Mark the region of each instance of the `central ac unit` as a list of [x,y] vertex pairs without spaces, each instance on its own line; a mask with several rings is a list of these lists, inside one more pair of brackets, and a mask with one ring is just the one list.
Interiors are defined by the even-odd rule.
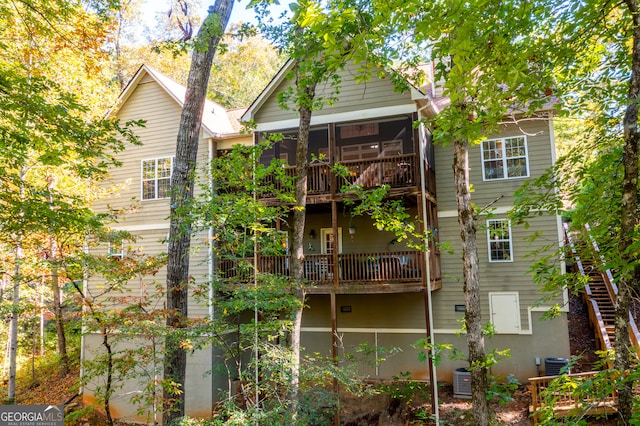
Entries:
[[472,394],[471,387],[471,373],[465,368],[458,368],[454,371],[453,384],[454,398],[470,399]]
[[556,376],[561,374],[561,371],[570,372],[566,370],[568,369],[563,370],[563,368],[568,366],[569,360],[566,358],[545,358],[545,376]]

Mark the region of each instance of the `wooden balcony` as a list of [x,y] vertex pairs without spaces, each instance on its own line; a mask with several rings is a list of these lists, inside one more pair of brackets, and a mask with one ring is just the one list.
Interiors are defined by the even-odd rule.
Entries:
[[[408,250],[406,251],[338,254],[337,268],[332,255],[306,254],[304,264],[304,278],[308,285],[307,293],[393,293],[423,290],[424,263],[422,259],[423,253],[416,251]],[[251,259],[223,260],[219,262],[218,271],[220,277],[239,282],[252,282],[252,271],[250,267],[255,260]],[[260,273],[275,274],[290,276],[290,256],[259,256],[256,267]],[[432,275],[432,289],[439,288],[441,281],[439,276]]]
[[[374,188],[386,184],[393,190],[404,188],[416,188],[419,181],[419,165],[416,154],[406,154],[394,156],[382,157],[370,159],[339,162],[339,164],[345,167],[348,173],[346,177],[338,176],[334,177],[330,164],[321,162],[310,164],[308,174],[308,196],[328,196],[333,193],[340,193],[342,188],[346,185],[360,185],[366,189]],[[283,185],[271,176],[264,184],[277,190],[283,190]],[[286,171],[288,177],[295,177],[295,167],[289,167]],[[264,198],[273,198],[275,193],[267,193],[260,196]],[[434,181],[427,176],[427,182]],[[335,184],[335,191],[331,188]],[[435,194],[435,185],[432,189]]]

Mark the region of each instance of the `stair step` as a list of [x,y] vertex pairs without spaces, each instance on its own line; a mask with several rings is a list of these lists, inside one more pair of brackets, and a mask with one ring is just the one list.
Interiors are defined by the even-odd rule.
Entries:
[[576,242],[576,263],[581,264],[583,276],[586,276],[589,280],[587,288],[589,295],[587,299],[586,292],[583,295],[583,300],[587,300],[588,304],[595,302],[599,311],[600,317],[604,325],[606,334],[611,345],[615,344],[615,307],[611,299],[609,291],[611,287],[607,285],[608,279],[604,272],[602,271],[603,265],[598,259],[597,254],[592,251],[588,245],[579,238]]

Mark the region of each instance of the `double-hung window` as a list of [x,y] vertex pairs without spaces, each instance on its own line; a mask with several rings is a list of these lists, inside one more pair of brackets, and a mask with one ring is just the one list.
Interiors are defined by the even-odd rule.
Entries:
[[107,243],[107,255],[112,258],[119,259],[123,258],[125,253],[124,240],[120,240],[116,241]]
[[483,171],[483,178],[485,181],[490,180],[505,179],[525,177],[529,175],[528,161],[527,142],[525,136],[510,137],[497,139],[491,139],[483,141],[481,151]]
[[492,219],[487,221],[487,233],[489,257],[489,262],[509,262],[513,261],[511,230],[510,222],[506,219]]
[[152,200],[165,198],[169,196],[169,192],[172,170],[173,157],[162,157],[153,159],[143,160],[141,165],[142,185],[142,200]]

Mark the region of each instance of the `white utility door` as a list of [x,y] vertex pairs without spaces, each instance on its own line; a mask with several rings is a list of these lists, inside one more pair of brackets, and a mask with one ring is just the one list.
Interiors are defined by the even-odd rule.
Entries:
[[495,328],[495,333],[506,334],[519,334],[521,329],[520,312],[519,299],[518,292],[502,292],[500,293],[489,293],[491,321]]

